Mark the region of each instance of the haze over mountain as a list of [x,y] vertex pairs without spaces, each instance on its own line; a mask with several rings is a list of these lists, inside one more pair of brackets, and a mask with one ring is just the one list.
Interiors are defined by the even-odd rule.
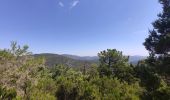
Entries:
[[[99,57],[97,56],[81,56],[66,54],[62,54],[62,56],[63,56],[77,60],[81,60],[94,61],[99,59]],[[145,56],[136,55],[134,56],[129,56],[129,62],[134,62],[148,58]]]
[[[85,64],[89,65],[94,64],[98,64],[99,57],[97,56],[80,56],[68,54],[57,54],[47,53],[43,53],[41,54],[36,54],[33,56],[37,57],[41,57],[39,56],[45,57],[46,61],[46,65],[51,66],[51,67],[56,65],[57,64],[61,64],[71,67],[81,67],[85,65]],[[129,62],[133,64],[137,64],[138,62],[139,61],[147,58],[145,57],[147,56],[129,56]]]
[[138,61],[143,60],[147,58],[147,56],[142,56],[136,55],[134,56],[130,56],[129,58],[129,62],[136,65],[138,62]]
[[68,54],[62,54],[62,56],[63,56],[74,59],[79,60],[85,60],[89,61],[94,60],[98,60],[98,56],[80,56]]

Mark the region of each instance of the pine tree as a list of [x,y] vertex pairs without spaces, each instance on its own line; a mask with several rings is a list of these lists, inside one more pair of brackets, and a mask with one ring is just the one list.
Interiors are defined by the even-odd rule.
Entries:
[[153,30],[150,30],[149,33],[150,33],[149,37],[145,39],[144,45],[149,52],[150,53],[150,57],[149,57],[148,61],[151,67],[153,67],[157,73],[158,73],[162,76],[166,78],[165,79],[169,84],[170,82],[170,0],[159,0],[159,3],[162,4],[163,11],[159,14],[158,15],[158,19],[152,23],[153,27]]
[[148,38],[147,37],[144,44],[146,48],[150,53],[152,55],[156,55],[160,56],[161,55],[166,56],[170,54],[170,0],[159,0],[159,2],[163,5],[163,9],[162,13],[158,14],[158,19],[154,22],[152,24],[154,28],[154,29],[149,31],[150,34]]

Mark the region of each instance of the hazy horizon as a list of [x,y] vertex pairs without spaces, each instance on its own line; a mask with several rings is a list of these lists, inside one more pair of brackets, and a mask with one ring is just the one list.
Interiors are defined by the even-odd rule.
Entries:
[[[43,52],[41,53],[32,53],[35,54],[52,54],[65,55],[69,55],[83,57],[94,57],[98,56],[98,54],[89,56],[90,55],[83,55],[73,54],[63,53],[65,54],[61,53],[53,53],[47,52]],[[146,57],[150,55],[124,55],[127,56],[137,56]],[[99,53],[99,52],[98,51],[98,53]]]
[[145,48],[142,44],[145,40],[148,35],[148,30],[153,28],[152,27],[151,23],[157,18],[157,14],[161,11],[161,6],[157,0],[126,0],[128,1],[112,0],[73,0],[68,1],[66,0],[31,0],[27,1],[23,0],[17,0],[13,1],[9,0],[0,0],[0,36],[0,49],[9,48],[10,44],[10,41],[16,41],[22,45],[27,44],[30,48],[29,50],[35,54],[40,53],[68,54],[82,56],[96,56],[100,51],[108,49],[116,49],[123,52],[123,54],[132,56],[134,55],[147,56],[148,53]]

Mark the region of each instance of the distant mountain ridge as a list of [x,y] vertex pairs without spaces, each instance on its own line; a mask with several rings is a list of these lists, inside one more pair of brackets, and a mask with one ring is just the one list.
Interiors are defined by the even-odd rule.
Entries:
[[[89,61],[93,60],[94,61],[99,59],[99,57],[97,56],[81,56],[66,54],[62,54],[63,56],[74,59],[79,60],[89,60]],[[148,58],[146,56],[142,56],[137,55],[133,56],[129,56],[129,62],[134,62],[142,60]]]
[[88,60],[86,61],[98,60],[99,59],[98,56],[80,56],[67,54],[62,54],[62,56],[63,56],[74,59],[79,60]]
[[141,60],[143,60],[147,58],[147,56],[141,56],[135,55],[137,56],[130,56],[129,58],[129,62],[135,65]]
[[50,67],[52,67],[56,65],[56,64],[60,65],[58,64],[65,65],[71,67],[81,67],[85,65],[86,63],[86,65],[90,65],[96,63],[95,61],[91,60],[74,59],[70,57],[65,56],[57,54],[47,53],[42,53],[40,54],[35,54],[34,57],[44,57],[46,60],[46,65]]
[[[99,62],[99,57],[97,56],[81,56],[66,54],[57,54],[47,53],[44,53],[40,54],[36,54],[33,56],[38,57],[45,57],[46,61],[46,65],[51,66],[53,66],[57,64],[61,64],[71,67],[81,67],[85,65],[83,64],[87,64],[89,65],[94,64],[98,64]],[[130,56],[129,58],[129,62],[136,65],[138,62],[139,61],[147,58],[145,57],[147,56]]]

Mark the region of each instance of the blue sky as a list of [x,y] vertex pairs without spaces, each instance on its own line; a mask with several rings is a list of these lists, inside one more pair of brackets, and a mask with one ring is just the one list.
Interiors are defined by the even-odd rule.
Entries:
[[47,53],[70,54],[74,54],[84,56],[92,56],[97,55],[98,51],[104,50],[108,48],[115,48],[123,52],[127,55],[147,55],[147,52],[142,44],[144,40],[148,35],[148,29],[152,28],[151,23],[157,18],[157,14],[161,11],[161,6],[157,0],[0,0],[0,48],[9,48],[10,41],[16,41],[21,45],[25,44],[29,44],[30,50],[34,53]]

